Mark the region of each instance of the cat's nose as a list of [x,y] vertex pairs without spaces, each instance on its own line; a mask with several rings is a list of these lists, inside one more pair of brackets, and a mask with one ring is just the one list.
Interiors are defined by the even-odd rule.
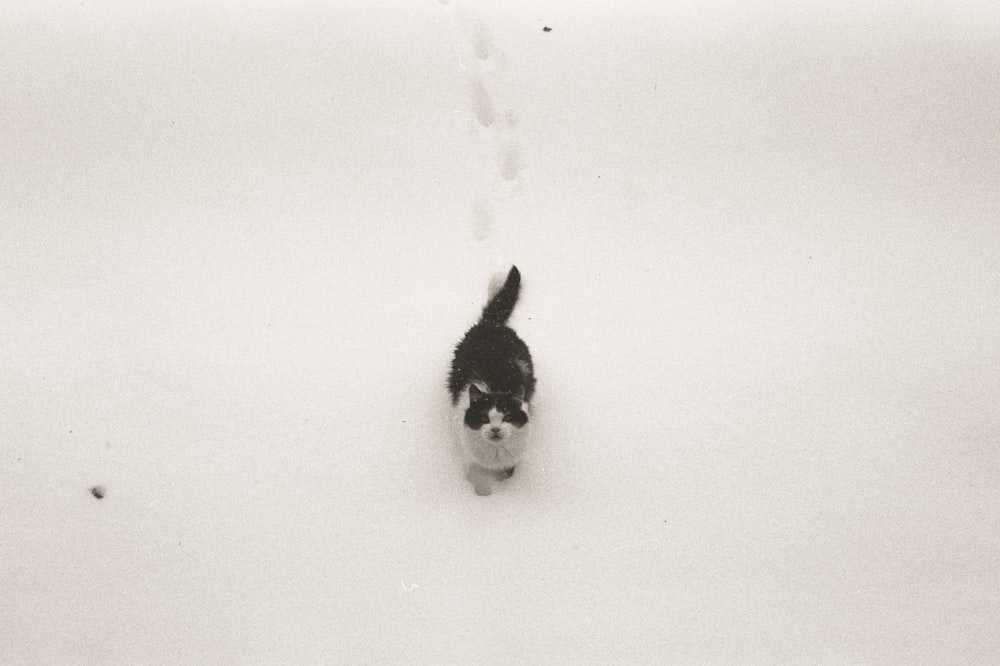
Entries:
[[492,426],[490,429],[492,435],[499,435],[501,430],[502,429],[498,426]]

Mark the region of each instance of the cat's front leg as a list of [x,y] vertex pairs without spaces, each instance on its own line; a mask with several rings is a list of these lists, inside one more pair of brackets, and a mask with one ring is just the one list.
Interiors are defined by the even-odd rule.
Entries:
[[482,496],[489,496],[492,492],[492,482],[494,478],[493,474],[489,471],[475,464],[471,464],[468,469],[467,475],[474,488],[477,495]]

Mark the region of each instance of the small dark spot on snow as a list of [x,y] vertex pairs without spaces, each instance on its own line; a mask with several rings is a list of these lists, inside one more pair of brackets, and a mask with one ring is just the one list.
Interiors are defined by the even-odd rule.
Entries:
[[102,485],[97,485],[89,489],[91,493],[96,499],[101,499],[105,496],[106,492],[106,488]]
[[543,29],[544,32],[551,32],[552,30],[552,28],[548,26],[544,26]]

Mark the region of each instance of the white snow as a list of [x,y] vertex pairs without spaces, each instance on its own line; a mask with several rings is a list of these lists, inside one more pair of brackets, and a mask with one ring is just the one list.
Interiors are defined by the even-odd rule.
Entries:
[[[734,4],[702,9],[701,4],[452,2],[342,3],[15,3],[2,10],[0,165],[0,659],[3,663],[993,663],[1000,659],[1000,298],[999,18],[991,5],[917,10],[900,6]],[[533,350],[538,378],[532,450],[515,476],[482,499],[461,476],[453,449],[444,381],[452,346],[478,315],[492,274],[516,261],[525,283],[512,323]]]

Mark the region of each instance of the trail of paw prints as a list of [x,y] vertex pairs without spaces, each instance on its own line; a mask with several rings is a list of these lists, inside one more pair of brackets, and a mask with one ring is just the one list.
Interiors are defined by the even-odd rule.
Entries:
[[469,112],[478,133],[487,143],[492,162],[495,166],[494,176],[476,188],[471,219],[471,237],[481,243],[493,237],[496,232],[492,202],[501,198],[507,186],[516,185],[523,169],[524,162],[517,135],[518,119],[513,110],[498,104],[498,90],[505,62],[503,54],[496,46],[492,35],[482,20],[469,16],[462,4],[456,0],[439,0],[453,20],[457,41],[457,56],[463,82],[466,87]]
[[497,86],[489,83],[499,77],[499,70],[502,66],[502,55],[495,52],[491,36],[481,22],[476,19],[467,31],[470,49],[474,56],[467,68],[469,75],[469,95],[471,112],[479,126],[488,131],[491,142],[496,153],[497,173],[503,181],[511,182],[517,179],[521,172],[523,163],[517,135],[518,120],[514,111],[509,108],[498,114],[495,90]]
[[503,55],[494,46],[492,35],[480,19],[469,17],[461,5],[457,3],[452,11],[459,39],[459,65],[467,81],[469,106],[476,123],[484,129],[492,128],[497,118],[494,85],[503,61]]

